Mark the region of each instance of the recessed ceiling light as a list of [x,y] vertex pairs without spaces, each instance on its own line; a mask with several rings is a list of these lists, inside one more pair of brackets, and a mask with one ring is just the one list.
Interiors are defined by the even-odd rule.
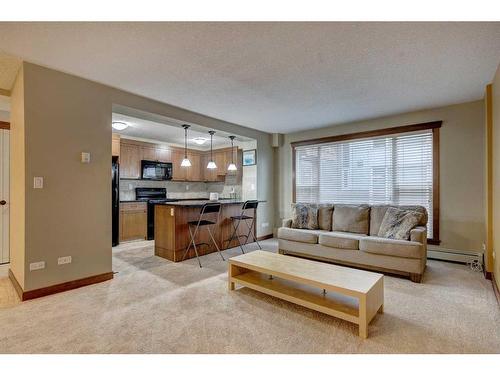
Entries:
[[193,142],[199,145],[202,145],[208,141],[208,139],[206,138],[201,137],[197,137],[197,138],[192,139]]
[[115,130],[119,130],[120,131],[125,129],[130,126],[126,123],[122,122],[112,122],[112,126]]

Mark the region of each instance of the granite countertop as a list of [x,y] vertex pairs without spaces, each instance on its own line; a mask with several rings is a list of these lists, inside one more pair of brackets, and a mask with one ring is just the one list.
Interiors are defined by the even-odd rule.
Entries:
[[242,204],[245,202],[241,200],[226,199],[222,199],[217,201],[201,200],[180,201],[174,202],[169,202],[161,203],[160,205],[176,206],[189,207],[200,207],[207,203],[219,203],[223,205],[233,205]]

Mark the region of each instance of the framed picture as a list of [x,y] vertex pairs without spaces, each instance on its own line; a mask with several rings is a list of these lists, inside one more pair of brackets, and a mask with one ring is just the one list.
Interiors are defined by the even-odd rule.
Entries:
[[244,150],[243,153],[243,166],[247,166],[256,165],[256,149],[252,149],[254,150]]

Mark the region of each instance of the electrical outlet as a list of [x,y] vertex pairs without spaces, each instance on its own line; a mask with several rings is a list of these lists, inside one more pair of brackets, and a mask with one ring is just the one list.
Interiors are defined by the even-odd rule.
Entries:
[[41,262],[36,262],[30,263],[30,271],[33,271],[43,269],[45,268],[45,262],[43,261],[39,261]]
[[265,222],[260,225],[262,226],[260,227],[265,228],[269,227],[269,223],[267,222]]
[[58,260],[58,265],[68,264],[72,262],[72,257],[70,256],[67,256],[63,257],[59,257]]

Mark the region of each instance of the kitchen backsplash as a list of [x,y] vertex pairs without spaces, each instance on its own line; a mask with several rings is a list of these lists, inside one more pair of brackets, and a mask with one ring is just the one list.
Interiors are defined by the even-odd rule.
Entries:
[[188,182],[166,181],[131,180],[120,180],[120,200],[123,201],[135,200],[135,187],[163,187],[167,189],[167,198],[179,199],[194,198],[209,198],[210,192],[217,192],[221,198],[232,198],[231,194],[234,190],[235,198],[241,198],[241,185],[236,184],[236,179],[233,179],[232,176],[227,176],[225,182]]

